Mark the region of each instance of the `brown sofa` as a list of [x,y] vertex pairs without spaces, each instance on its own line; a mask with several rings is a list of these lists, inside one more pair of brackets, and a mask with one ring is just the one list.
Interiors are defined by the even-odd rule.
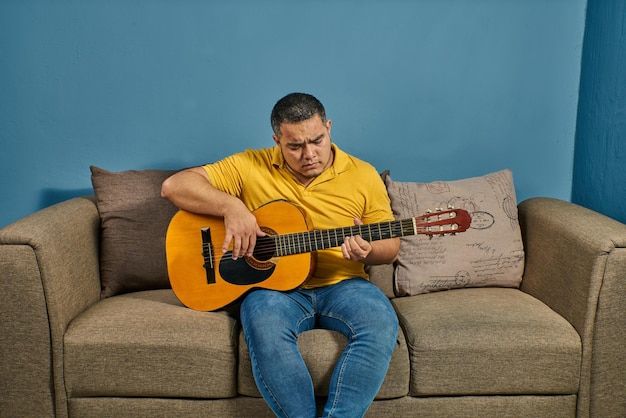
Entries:
[[[502,417],[506,416],[585,417],[626,417],[626,226],[590,210],[551,198],[532,198],[518,205],[525,255],[525,267],[520,288],[485,287],[457,289],[405,297],[393,297],[393,266],[379,266],[370,269],[371,278],[390,296],[399,316],[402,333],[385,381],[367,416],[390,417]],[[105,232],[94,197],[74,198],[33,214],[0,230],[0,416],[120,417],[163,416],[259,417],[271,416],[252,380],[249,358],[237,319],[236,306],[217,312],[199,312],[183,307],[170,289],[128,291],[109,297],[102,297],[101,238]],[[317,329],[301,336],[299,343],[321,398],[325,395],[332,367],[346,341],[340,334]],[[153,265],[133,267],[150,270]]]

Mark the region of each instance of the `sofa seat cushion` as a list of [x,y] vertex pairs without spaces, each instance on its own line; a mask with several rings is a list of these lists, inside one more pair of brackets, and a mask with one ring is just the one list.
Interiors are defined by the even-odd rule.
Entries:
[[[301,334],[298,339],[298,345],[312,378],[316,395],[325,397],[328,393],[330,380],[335,365],[339,359],[347,343],[346,337],[339,332],[321,329],[314,329]],[[386,377],[375,399],[388,399],[402,397],[408,395],[410,368],[406,341],[400,330],[399,340],[392,357]],[[238,388],[240,394],[247,396],[257,397],[261,396],[254,381],[249,352],[241,330],[239,342],[239,354],[240,358]]]
[[64,339],[65,353],[64,370],[66,387],[69,398],[84,397],[168,397],[191,398],[223,398],[236,396],[236,374],[238,322],[225,312],[199,312],[183,307],[170,289],[138,292],[115,296],[100,301],[78,316],[69,326]]
[[410,396],[498,395],[515,395],[528,394],[539,395],[574,394],[578,392],[581,358],[581,340],[575,329],[564,319],[540,301],[517,289],[497,288],[467,288],[393,299],[401,324],[405,331],[411,363],[411,375]]

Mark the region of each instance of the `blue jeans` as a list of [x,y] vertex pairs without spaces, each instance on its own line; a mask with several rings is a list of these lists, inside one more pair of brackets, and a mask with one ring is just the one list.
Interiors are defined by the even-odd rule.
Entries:
[[317,416],[314,390],[311,378],[297,346],[297,338],[300,333],[315,328],[322,328],[340,332],[347,337],[348,343],[332,373],[328,398],[324,411],[324,417],[362,417],[376,395],[385,377],[398,335],[398,319],[387,297],[373,284],[363,278],[354,278],[326,287],[308,290],[301,289],[285,292],[266,290],[256,290],[246,296],[241,306],[241,320],[247,345],[249,349],[255,381],[264,399],[277,416],[311,418]]

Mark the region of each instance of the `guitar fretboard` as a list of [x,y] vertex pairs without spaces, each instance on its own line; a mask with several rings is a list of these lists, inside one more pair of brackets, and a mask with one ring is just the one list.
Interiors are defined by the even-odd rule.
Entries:
[[341,246],[346,237],[359,235],[366,241],[374,241],[406,236],[417,234],[416,225],[413,218],[408,219],[347,227],[323,230],[317,230],[272,236],[275,242],[276,256],[283,256],[304,253]]

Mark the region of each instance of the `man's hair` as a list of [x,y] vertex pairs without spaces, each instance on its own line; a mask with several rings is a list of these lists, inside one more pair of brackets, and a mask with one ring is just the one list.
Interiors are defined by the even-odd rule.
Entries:
[[295,123],[310,119],[315,115],[319,115],[323,122],[326,122],[326,117],[325,110],[321,102],[312,95],[303,93],[291,93],[282,98],[275,104],[271,113],[271,124],[273,131],[276,136],[280,136],[280,125],[283,123]]

